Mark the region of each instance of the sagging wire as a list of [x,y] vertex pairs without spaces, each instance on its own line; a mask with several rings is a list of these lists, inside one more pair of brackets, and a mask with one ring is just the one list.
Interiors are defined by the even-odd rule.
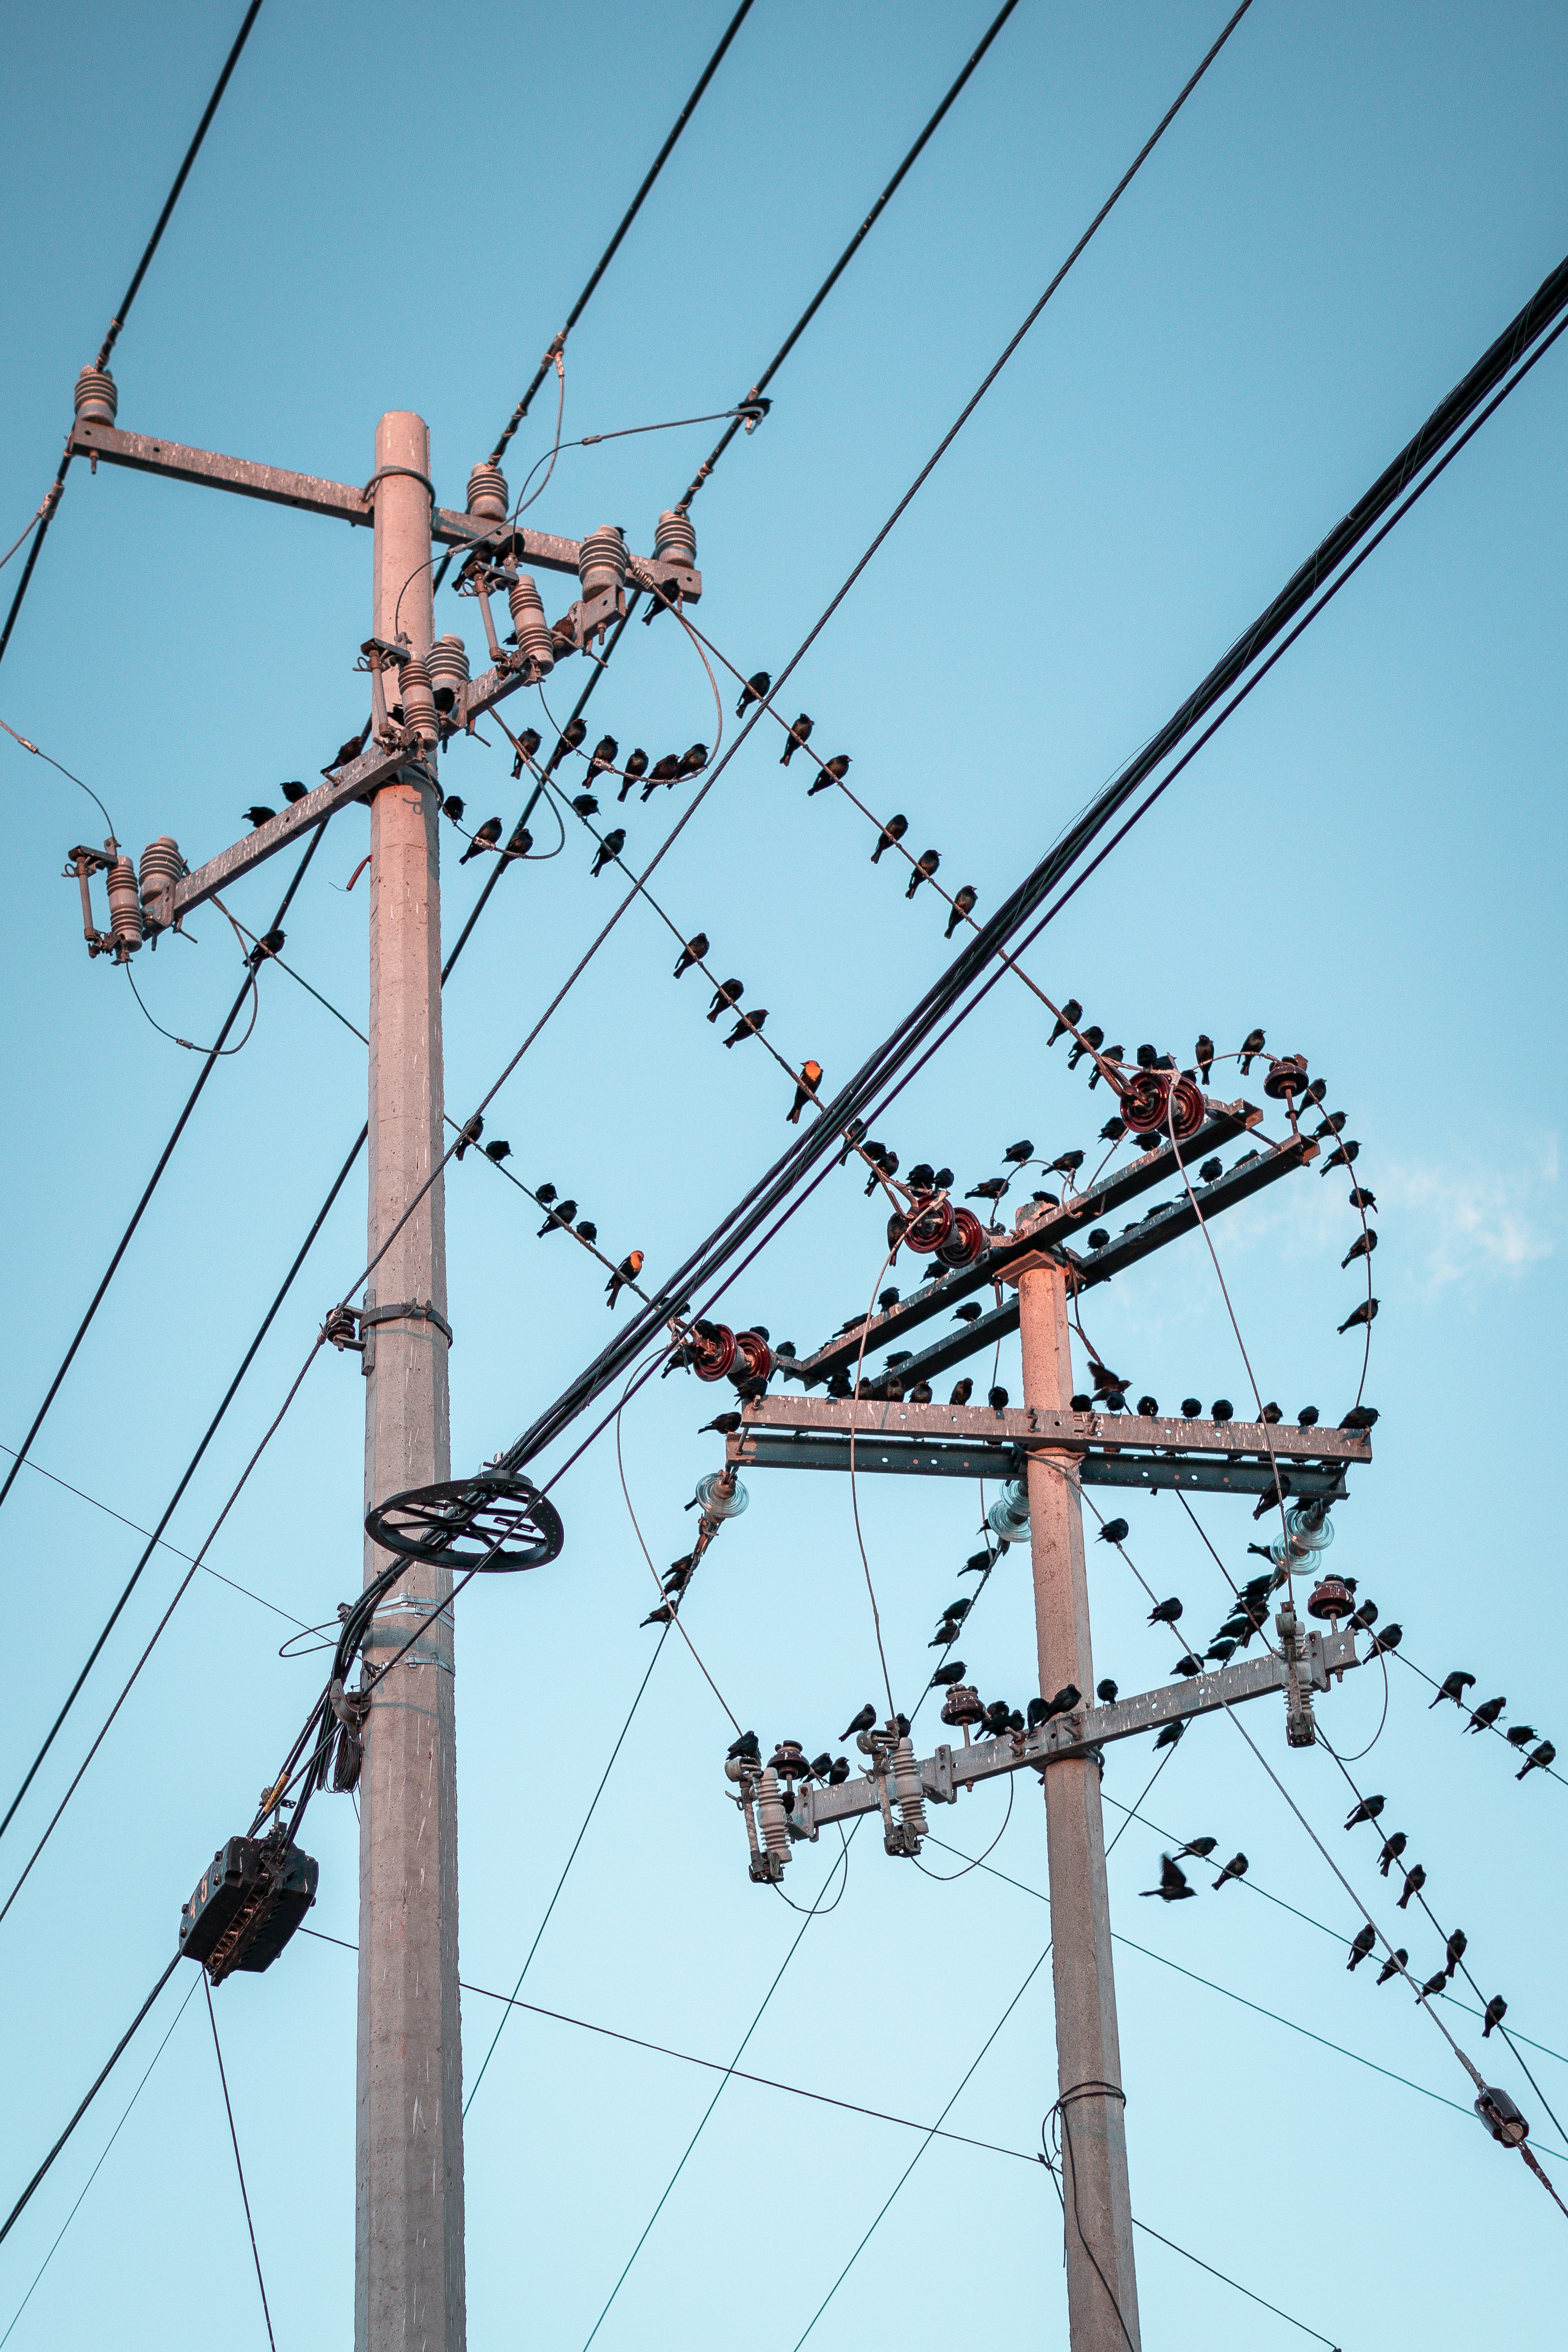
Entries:
[[1008,1777],[1008,1801],[1003,1822],[995,1836],[980,1855],[967,1861],[964,1867],[952,1874],[934,1872],[914,1856],[915,1866],[921,1874],[938,1884],[952,1884],[967,1875],[974,1869],[981,1866],[1002,1841],[1010,1822],[1017,1774],[1009,1773]]
[[[122,967],[132,993],[148,1021],[161,1034],[186,1049],[214,1057],[235,1055],[247,1045],[254,1033],[259,1012],[259,993],[256,976],[262,961],[271,959],[274,952],[239,923],[214,892],[211,901],[228,922],[242,948],[242,961],[248,971],[251,999],[251,1017],[243,1036],[234,1045],[224,1045],[221,1041],[211,1046],[198,1045],[167,1030],[154,1017],[141,996],[129,961]],[[246,939],[253,940],[252,952],[245,952]]]
[[[1113,2313],[1129,2352],[1140,2352],[1128,2328],[1121,2306],[1082,2227],[1079,2204],[1075,2151],[1072,2145],[1069,2109],[1080,2098],[1116,2099],[1125,2105],[1125,2094],[1120,2085],[1106,2081],[1088,2080],[1074,2084],[1057,2097],[1040,2124],[1042,2153],[1046,2148],[1046,2126],[1051,2126],[1054,2153],[1063,2169],[1070,2169],[1072,2196],[1072,2217],[1077,2234]],[[1062,2193],[1057,2164],[1042,2154],[1061,2197]],[[1061,2196],[1065,2224],[1066,2200]]]
[[[686,1589],[685,1582],[666,1597],[663,1579],[653,1563],[632,1505],[625,1473],[622,1440],[622,1417],[631,1396],[637,1371],[644,1365],[664,1356],[668,1351],[662,1344],[633,1368],[614,1418],[615,1448],[619,1479],[632,1528],[657,1591],[668,1601],[669,1612],[665,1631],[672,1622],[681,1633],[688,1651],[738,1738],[743,1728],[695,1647],[683,1622],[679,1606]],[[695,1543],[687,1582],[712,1538],[702,1540],[703,1529],[699,1528],[699,1541]]]
[[12,728],[5,720],[0,720],[0,728],[26,751],[41,759],[85,792],[102,815],[111,839],[115,838],[116,829],[104,804],[95,791],[81,779],[26,736]]
[[201,1971],[201,1982],[205,1993],[221,2086],[236,2165],[236,2168],[269,2344],[276,2352],[276,2343],[243,2167],[212,1996],[211,1981],[204,1967]]

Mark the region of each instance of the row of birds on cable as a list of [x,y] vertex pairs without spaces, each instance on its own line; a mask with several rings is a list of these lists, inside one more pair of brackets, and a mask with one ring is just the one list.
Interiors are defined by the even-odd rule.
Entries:
[[[1454,1670],[1444,1678],[1430,1706],[1435,1708],[1445,1700],[1451,1700],[1461,1713],[1469,1715],[1466,1730],[1471,1734],[1501,1728],[1500,1719],[1506,1713],[1507,1698],[1500,1696],[1471,1707],[1465,1693],[1475,1685],[1476,1677],[1464,1670]],[[1521,1780],[1533,1769],[1547,1770],[1554,1761],[1557,1752],[1552,1740],[1543,1738],[1533,1726],[1519,1722],[1501,1734],[1515,1750],[1521,1751],[1539,1742],[1527,1756],[1515,1778]]]
[[[1184,1858],[1204,1863],[1209,1862],[1219,1842],[1214,1837],[1206,1835],[1189,1841],[1173,1855],[1163,1856],[1160,1883],[1157,1887],[1140,1891],[1143,1895],[1156,1897],[1167,1903],[1191,1897],[1197,1892],[1179,1865]],[[1250,1865],[1246,1853],[1239,1851],[1223,1866],[1212,1885],[1212,1891],[1219,1891],[1225,1885],[1237,1882],[1245,1876]]]
[[[529,1190],[535,1202],[545,1211],[545,1221],[535,1237],[542,1239],[558,1233],[569,1233],[589,1248],[597,1251],[598,1228],[590,1217],[578,1218],[579,1202],[573,1198],[561,1199],[554,1183],[548,1181]],[[635,1248],[612,1270],[605,1289],[609,1306],[613,1309],[623,1288],[635,1282],[644,1262],[644,1252]],[[461,1161],[466,1150],[480,1142],[484,1123],[482,1113],[476,1113],[465,1125],[454,1156]],[[511,1147],[507,1141],[498,1139],[480,1146],[487,1157],[498,1163],[510,1156]]]
[[[1420,1863],[1406,1866],[1402,1859],[1409,1843],[1406,1832],[1397,1830],[1385,1838],[1378,1860],[1379,1874],[1387,1880],[1396,1869],[1405,1882],[1396,1907],[1405,1910],[1413,1898],[1420,1898],[1427,1873]],[[1446,1990],[1469,1946],[1465,1930],[1457,1927],[1447,1937],[1444,1965],[1421,1985],[1416,2000],[1428,2000]],[[1343,1825],[1347,1832],[1361,1825],[1379,1825],[1387,1802],[1382,1793],[1358,1799]],[[1376,1931],[1368,1921],[1350,1943],[1347,1967],[1352,1972],[1374,1951]],[[1380,1985],[1407,1972],[1408,1951],[1399,1948],[1385,1962],[1377,1980]],[[1507,2002],[1499,1994],[1486,2004],[1483,2040],[1506,2013]],[[1422,1906],[1431,1917],[1429,1906],[1422,1900]]]

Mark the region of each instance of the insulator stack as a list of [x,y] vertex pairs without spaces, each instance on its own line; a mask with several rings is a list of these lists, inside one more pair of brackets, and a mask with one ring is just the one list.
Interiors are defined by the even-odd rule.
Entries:
[[467,488],[467,514],[476,520],[505,521],[509,509],[509,495],[507,482],[499,467],[488,462],[477,464],[471,469]]
[[904,1245],[916,1254],[938,1253],[953,1234],[956,1213],[946,1195],[936,1196],[916,1192],[908,1211],[893,1214],[888,1220],[887,1235],[890,1248]]
[[174,920],[173,892],[188,868],[172,836],[161,836],[143,849],[140,863],[140,896],[145,931],[150,934],[170,928]]
[[601,526],[585,537],[580,546],[579,573],[585,601],[607,592],[616,592],[623,588],[629,554],[620,530],[612,526]]
[[118,959],[121,961],[142,945],[143,930],[141,899],[135,867],[128,856],[120,856],[109,871],[108,885],[111,935]]
[[661,561],[695,569],[696,547],[695,530],[686,512],[678,509],[664,511],[659,516],[655,530],[654,554]]
[[1314,1589],[1306,1604],[1307,1614],[1316,1619],[1336,1622],[1342,1617],[1348,1617],[1355,1607],[1354,1595],[1348,1583],[1338,1576],[1330,1575],[1324,1577]]
[[1287,1055],[1273,1061],[1263,1082],[1263,1093],[1271,1099],[1288,1101],[1296,1094],[1305,1090],[1308,1081],[1308,1064],[1304,1055]]
[[1167,1072],[1144,1071],[1123,1090],[1119,1110],[1128,1128],[1137,1135],[1149,1135],[1173,1126],[1177,1141],[1188,1140],[1203,1125],[1207,1115],[1204,1098],[1197,1085],[1183,1076],[1173,1080]]
[[736,1360],[737,1343],[736,1335],[727,1326],[700,1323],[693,1326],[685,1350],[698,1380],[712,1382],[728,1376]]
[[533,680],[542,679],[553,667],[555,657],[554,643],[536,583],[532,576],[522,572],[507,593],[516,635],[518,664],[530,666]]
[[412,654],[401,667],[400,683],[402,723],[423,746],[434,747],[439,740],[439,730],[430,670],[425,657]]
[[780,1868],[790,1859],[788,1821],[777,1774],[770,1764],[763,1769],[758,1780],[758,1810],[762,1837],[768,1857]]
[[75,415],[78,422],[114,425],[117,413],[117,388],[111,375],[105,370],[89,365],[81,369],[76,383],[74,396]]
[[716,1523],[739,1516],[748,1507],[749,1493],[733,1473],[727,1471],[706,1475],[697,1484],[695,1499],[705,1519]]
[[921,1773],[911,1739],[906,1734],[899,1739],[893,1751],[892,1769],[901,1821],[905,1835],[904,1850],[907,1854],[916,1851],[927,1833],[927,1825]]
[[949,1687],[941,1710],[941,1719],[944,1724],[952,1727],[967,1727],[984,1720],[985,1709],[976,1687],[957,1685]]
[[963,1207],[954,1207],[952,1231],[936,1250],[937,1262],[954,1270],[961,1270],[976,1263],[986,1246],[984,1229],[973,1213]]
[[1016,1478],[1008,1482],[999,1496],[989,1507],[987,1514],[988,1524],[1002,1542],[1009,1544],[1027,1537],[1030,1531],[1030,1511],[1026,1480]]
[[736,1359],[728,1375],[737,1389],[755,1383],[765,1386],[774,1368],[774,1357],[766,1337],[758,1331],[747,1330],[736,1335]]
[[432,648],[427,666],[435,709],[444,716],[457,708],[470,675],[468,658],[461,636],[449,633],[437,639]]

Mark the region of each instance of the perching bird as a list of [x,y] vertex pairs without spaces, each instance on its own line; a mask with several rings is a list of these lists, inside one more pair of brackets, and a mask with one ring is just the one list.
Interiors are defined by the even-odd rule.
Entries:
[[1357,1932],[1350,1946],[1350,1958],[1347,1963],[1348,1969],[1353,1972],[1359,1964],[1372,1953],[1376,1938],[1376,1931],[1371,1924],[1367,1924]]
[[1212,1660],[1222,1665],[1227,1663],[1237,1646],[1235,1638],[1221,1638],[1216,1640],[1205,1653],[1205,1660]]
[[938,1667],[931,1677],[930,1687],[942,1687],[963,1682],[967,1669],[962,1661],[954,1661]]
[[570,720],[562,731],[555,752],[552,756],[552,764],[559,760],[562,751],[578,750],[586,737],[586,721],[580,716]]
[[680,763],[675,755],[670,754],[660,758],[650,770],[641,798],[645,803],[654,790],[661,785],[673,786],[679,774]]
[[1536,1727],[1521,1724],[1511,1727],[1505,1736],[1510,1744],[1521,1748],[1539,1737]]
[[574,797],[570,804],[575,814],[582,820],[590,819],[598,813],[600,803],[594,794],[589,792],[582,792]]
[[597,1226],[593,1222],[585,1219],[579,1222],[573,1229],[579,1238],[591,1246],[597,1243]]
[[746,680],[736,706],[736,718],[743,717],[750,703],[763,701],[769,692],[771,684],[771,675],[764,670],[759,670]]
[[672,1563],[662,1582],[662,1590],[667,1594],[683,1592],[694,1571],[695,1563],[692,1556],[688,1555]]
[[819,772],[809,789],[808,797],[831,787],[834,783],[841,782],[852,763],[850,755],[838,754],[821,766]]
[[949,1402],[960,1406],[967,1404],[973,1392],[974,1381],[969,1378],[964,1378],[956,1383]]
[[632,788],[647,772],[649,762],[648,753],[642,747],[634,749],[629,757],[622,773],[622,786],[617,797],[619,803],[623,802]]
[[1474,1685],[1477,1677],[1461,1670],[1455,1670],[1447,1675],[1429,1706],[1433,1708],[1444,1699],[1450,1699],[1461,1706],[1465,1705],[1463,1695],[1466,1688]]
[[992,1410],[999,1413],[1006,1409],[1009,1400],[1009,1391],[1004,1386],[994,1385],[988,1391],[988,1403]]
[[557,1200],[557,1188],[551,1183],[547,1181],[535,1189],[535,1197],[538,1206],[548,1207]]
[[954,1309],[955,1318],[966,1324],[972,1323],[978,1319],[983,1311],[980,1305],[974,1301],[965,1301]]
[[1223,1868],[1214,1883],[1214,1891],[1218,1891],[1228,1880],[1239,1880],[1246,1873],[1249,1867],[1248,1858],[1243,1852],[1239,1852]]
[[1359,1142],[1354,1140],[1342,1145],[1325,1160],[1321,1173],[1326,1175],[1335,1166],[1349,1167],[1359,1155]]
[[813,730],[814,722],[810,716],[801,713],[790,728],[780,764],[788,766],[795,751],[807,744]]
[[459,861],[460,864],[469,862],[471,858],[496,848],[502,831],[502,821],[498,816],[485,821],[476,830]]
[[1377,1246],[1378,1236],[1375,1229],[1368,1228],[1354,1242],[1342,1261],[1341,1270],[1344,1270],[1356,1259],[1369,1256]]
[[1083,1008],[1076,999],[1068,998],[1062,1007],[1048,1041],[1048,1046],[1053,1046],[1059,1038],[1074,1028],[1082,1017]]
[[626,835],[623,828],[616,828],[604,836],[597,850],[591,869],[591,877],[595,877],[618,857],[624,845]]
[[1096,1059],[1090,1074],[1089,1086],[1091,1091],[1094,1090],[1104,1072],[1104,1064],[1119,1066],[1124,1059],[1124,1048],[1119,1044],[1106,1048],[1103,1055]]
[[841,1757],[833,1761],[827,1776],[828,1786],[841,1786],[849,1778],[850,1768],[847,1759]]
[[1075,1685],[1069,1684],[1057,1692],[1049,1702],[1042,1700],[1030,1702],[1029,1720],[1031,1727],[1070,1713],[1082,1703],[1082,1694]]
[[706,1433],[712,1432],[727,1435],[733,1434],[740,1426],[742,1416],[739,1412],[727,1412],[716,1415],[709,1423],[702,1425],[697,1433]]
[[1197,1067],[1201,1082],[1206,1087],[1208,1083],[1216,1049],[1213,1041],[1206,1034],[1199,1034],[1194,1048],[1195,1062]]
[[341,744],[329,765],[319,772],[327,776],[359,755],[369,739],[372,722],[371,719],[367,719],[364,727],[358,735]]
[[1263,1029],[1260,1027],[1250,1031],[1243,1043],[1239,1063],[1239,1074],[1245,1077],[1249,1072],[1253,1057],[1263,1051],[1265,1041]]
[[656,1624],[668,1625],[674,1622],[677,1612],[677,1597],[673,1597],[653,1609],[641,1622],[643,1626]]
[[1106,1521],[1098,1531],[1097,1540],[1116,1545],[1123,1543],[1130,1531],[1129,1523],[1124,1517],[1118,1517]]
[[807,1101],[814,1100],[823,1075],[822,1066],[810,1059],[802,1066],[792,1108],[787,1114],[788,1123],[798,1123]]
[[698,741],[689,747],[679,761],[678,773],[681,778],[689,778],[700,772],[706,764],[709,756],[708,746]]
[[295,803],[306,797],[308,789],[299,779],[282,782],[278,787],[285,800],[290,803]]
[[1488,2001],[1484,2013],[1482,2039],[1489,2038],[1494,2027],[1500,2025],[1509,2005],[1500,1994],[1493,1997]]
[[1183,1614],[1183,1604],[1178,1598],[1171,1598],[1156,1604],[1149,1614],[1147,1622],[1151,1624],[1160,1623],[1175,1624]]
[[1493,1726],[1506,1707],[1506,1697],[1498,1697],[1486,1702],[1472,1711],[1470,1721],[1467,1728],[1469,1732],[1475,1733]]
[[913,899],[922,881],[929,881],[935,875],[940,864],[940,854],[933,848],[921,854],[911,874],[906,892],[906,899]]
[[442,813],[455,824],[460,823],[465,812],[465,803],[462,797],[455,795],[447,795],[442,803]]
[[286,942],[287,935],[283,929],[276,928],[256,940],[245,958],[246,965],[253,971],[257,971],[265,961],[279,956]]
[[1447,1943],[1445,1959],[1445,1975],[1450,1979],[1458,1966],[1468,1947],[1468,1937],[1462,1928],[1456,1928],[1450,1935]]
[[1548,1739],[1532,1751],[1516,1776],[1516,1780],[1522,1780],[1531,1769],[1547,1769],[1554,1760],[1556,1753],[1554,1745]]
[[1424,1983],[1417,1996],[1417,2001],[1430,2000],[1444,1990],[1448,1980],[1445,1971],[1439,1969]]
[[1104,1031],[1097,1026],[1091,1026],[1081,1033],[1075,1039],[1068,1058],[1068,1069],[1074,1069],[1085,1054],[1098,1051],[1103,1043]]
[[1187,1842],[1177,1850],[1177,1859],[1192,1857],[1206,1862],[1216,1848],[1218,1840],[1214,1836],[1205,1835]]
[[1355,1326],[1368,1326],[1377,1314],[1380,1301],[1374,1297],[1360,1303],[1337,1328],[1341,1335]]
[[1173,1671],[1176,1675],[1189,1679],[1201,1674],[1202,1670],[1202,1662],[1190,1652],[1176,1662]]
[[1312,1140],[1322,1140],[1331,1136],[1338,1137],[1347,1121],[1348,1113],[1340,1111],[1325,1118],[1312,1132]]
[[1390,1653],[1397,1647],[1402,1640],[1403,1629],[1401,1624],[1395,1622],[1385,1627],[1383,1632],[1375,1637],[1368,1653],[1368,1660],[1376,1655]]
[[873,1704],[868,1702],[854,1717],[840,1737],[846,1739],[863,1731],[869,1731],[876,1722],[876,1711]]
[[951,1637],[952,1632],[961,1625],[973,1605],[973,1596],[959,1596],[946,1605],[938,1624],[937,1633],[930,1646],[937,1646]]
[[1309,1428],[1316,1425],[1320,1418],[1319,1410],[1313,1405],[1300,1410],[1297,1418],[1299,1427]]
[[1166,1902],[1192,1896],[1195,1892],[1174,1858],[1163,1855],[1160,1885],[1155,1889],[1140,1890],[1141,1895],[1156,1896]]
[[673,976],[677,980],[683,976],[685,971],[706,958],[709,947],[708,935],[699,932],[683,945]]
[[1125,1121],[1119,1115],[1113,1115],[1100,1131],[1100,1139],[1113,1145],[1120,1141],[1127,1131]]
[[882,827],[876,845],[872,854],[871,863],[876,864],[886,850],[895,845],[904,836],[907,830],[908,818],[901,814],[896,814]]
[[460,1162],[469,1147],[479,1140],[484,1124],[482,1113],[476,1112],[463,1125],[454,1156]]
[[933,1401],[933,1392],[930,1381],[922,1381],[915,1383],[909,1392],[910,1402],[919,1404],[930,1404]]
[[965,1195],[966,1200],[978,1199],[993,1204],[1005,1194],[1009,1188],[1009,1180],[1001,1176],[984,1180]]
[[826,1750],[811,1760],[810,1770],[812,1776],[826,1782],[832,1769],[833,1760],[830,1752]]
[[1402,1947],[1396,1949],[1384,1963],[1376,1981],[1380,1987],[1403,1972],[1409,1956]]
[[1350,1204],[1355,1209],[1375,1212],[1376,1208],[1375,1197],[1369,1192],[1360,1187],[1352,1190],[1347,1197]]
[[606,1286],[608,1305],[613,1310],[622,1288],[629,1284],[634,1282],[644,1262],[644,1252],[634,1248],[614,1269]]
[[277,813],[270,808],[257,804],[250,807],[242,813],[254,827],[258,829],[273,818]]
[[612,735],[606,734],[601,738],[591,755],[585,783],[591,790],[601,773],[612,770],[619,752],[618,741]]
[[741,1734],[731,1745],[727,1753],[727,1760],[735,1761],[746,1758],[759,1760],[760,1753],[758,1736],[754,1730]]
[[1154,1744],[1155,1750],[1174,1747],[1183,1737],[1187,1727],[1187,1719],[1182,1718],[1168,1725],[1160,1732]]
[[497,1165],[511,1156],[511,1148],[508,1140],[497,1139],[486,1145],[484,1149],[486,1156]]
[[1113,1679],[1107,1677],[1103,1679],[1096,1685],[1096,1696],[1104,1704],[1109,1705],[1114,1703],[1119,1686]]
[[955,896],[944,938],[951,939],[959,924],[970,916],[977,899],[977,892],[973,886],[964,885]]
[[1376,1820],[1385,1809],[1386,1799],[1380,1794],[1372,1797],[1360,1800],[1350,1813],[1343,1826],[1348,1831],[1359,1823]]
[[1380,1416],[1378,1409],[1359,1404],[1344,1416],[1339,1426],[1342,1430],[1361,1433],[1369,1432],[1375,1424]]
[[720,983],[716,990],[706,1016],[710,1024],[716,1023],[721,1015],[733,1010],[744,993],[744,984],[739,979],[730,979]]
[[1396,1907],[1403,1908],[1406,1907],[1412,1896],[1417,1895],[1426,1882],[1427,1874],[1423,1865],[1416,1864],[1406,1874],[1405,1887],[1397,1900]]
[[1399,1859],[1407,1845],[1407,1832],[1395,1832],[1386,1841],[1380,1853],[1378,1866],[1380,1874],[1387,1877],[1392,1864]]
[[545,1223],[535,1237],[543,1238],[555,1230],[566,1230],[576,1213],[577,1202],[573,1200],[558,1202],[549,1210]]

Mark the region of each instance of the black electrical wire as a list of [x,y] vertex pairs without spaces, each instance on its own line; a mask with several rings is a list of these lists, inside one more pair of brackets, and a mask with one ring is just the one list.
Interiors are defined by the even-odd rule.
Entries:
[[[262,0],[251,1],[152,234],[118,309],[110,321],[95,363],[98,370],[105,369],[200,150],[261,6]],[[40,551],[62,497],[66,476],[72,457],[68,435],[53,482],[40,508],[31,548],[0,635],[0,657],[3,661]]]
[[[247,971],[236,998],[208,1052],[192,1090],[158,1159],[152,1174],[35,1417],[0,1486],[0,1506],[4,1503],[105,1296],[224,1047],[225,1040],[251,994],[256,974]],[[320,842],[326,824],[325,819],[315,829],[276,914],[273,928],[279,928]]]
[[[745,1241],[799,1190],[812,1167],[836,1151],[842,1132],[860,1114],[877,1118],[995,984],[1005,965],[982,982],[985,967],[1071,872],[1108,823],[1273,641],[1308,626],[1362,557],[1353,553],[1385,516],[1390,530],[1568,324],[1567,259],[1554,269],[1521,312],[1176,713],[1069,826],[904,1019],[834,1098],[818,1126],[801,1136],[666,1282],[656,1297],[500,1458],[512,1470],[532,1459],[625,1370],[686,1293],[713,1282]],[[793,670],[889,532],[998,372],[994,369],[782,673]],[[761,714],[755,709],[727,753],[705,781],[706,791]],[[1245,684],[1200,739],[1205,741],[1250,687]],[[1026,946],[1057,910],[1053,906],[1025,938]],[[1128,823],[1135,822],[1169,780],[1168,775]],[[946,1019],[947,1025],[915,1060],[913,1056]]]
[[236,2163],[236,2168],[269,2344],[276,2352],[276,2343],[237,2136],[212,1998],[211,1983],[204,1968],[202,1982],[206,2000],[225,2106]]
[[755,422],[758,406],[767,387],[807,329],[873,226],[971,77],[1019,1],[1006,1],[835,263],[738,408],[735,418],[677,503],[685,511],[716,467],[746,419],[747,409]]
[[149,1538],[147,1545],[100,1632],[42,1745],[0,1823],[0,1836],[9,1825],[152,1557],[277,1317],[366,1141],[369,1129],[363,1129],[331,1185],[283,1281],[253,1337],[228,1387]]

